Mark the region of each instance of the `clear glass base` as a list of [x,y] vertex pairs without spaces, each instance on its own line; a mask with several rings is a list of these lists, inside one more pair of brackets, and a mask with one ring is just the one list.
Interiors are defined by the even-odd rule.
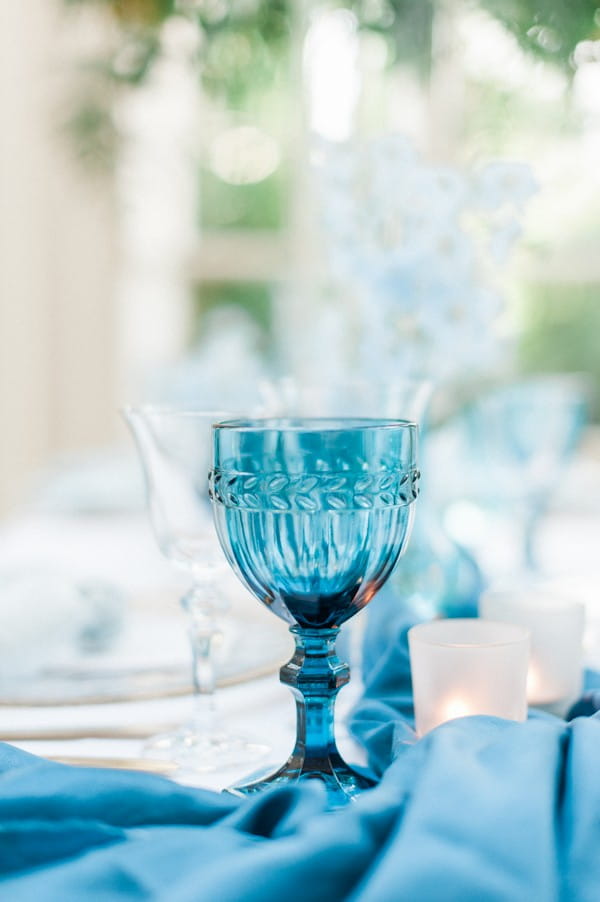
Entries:
[[144,757],[154,760],[169,762],[188,772],[205,773],[247,765],[249,766],[265,757],[271,749],[267,746],[227,732],[217,727],[210,730],[202,729],[191,723],[182,726],[175,731],[151,737],[144,745],[143,751]]

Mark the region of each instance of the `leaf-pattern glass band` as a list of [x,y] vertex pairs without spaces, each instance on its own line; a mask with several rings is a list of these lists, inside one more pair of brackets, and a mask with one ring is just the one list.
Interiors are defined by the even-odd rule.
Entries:
[[412,503],[418,495],[419,470],[415,468],[409,470],[397,469],[378,471],[371,474],[363,470],[338,473],[319,473],[295,475],[278,472],[255,474],[215,468],[209,472],[209,492],[212,500],[227,507],[253,511],[274,511],[307,512],[327,510],[337,511],[407,506]]

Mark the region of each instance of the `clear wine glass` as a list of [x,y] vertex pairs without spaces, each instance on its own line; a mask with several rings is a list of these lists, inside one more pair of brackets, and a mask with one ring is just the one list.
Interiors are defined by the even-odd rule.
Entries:
[[534,575],[538,570],[535,542],[537,527],[560,480],[561,474],[574,451],[586,422],[588,391],[585,380],[577,374],[542,374],[513,384],[502,386],[479,399],[466,410],[462,419],[461,458],[468,463],[469,484],[467,495],[486,509],[497,512],[509,518],[512,533],[518,536],[517,564],[522,574]]
[[215,701],[216,682],[214,656],[215,645],[222,637],[219,619],[228,606],[218,586],[226,567],[211,521],[207,480],[211,456],[211,425],[225,416],[224,412],[142,406],[125,408],[124,415],[133,433],[143,466],[151,521],[159,547],[167,559],[191,576],[192,586],[180,601],[188,616],[188,629],[192,658],[194,697],[192,717],[175,731],[151,737],[144,746],[145,755],[169,761],[187,771],[203,772],[240,765],[257,760],[268,752],[268,746],[251,742],[228,731],[217,716]]
[[218,535],[231,566],[258,600],[289,624],[297,646],[292,660],[280,670],[281,681],[292,689],[297,707],[297,739],[291,756],[278,772],[231,788],[234,793],[251,794],[283,782],[314,779],[324,782],[331,804],[338,806],[373,784],[371,780],[345,763],[337,748],[334,733],[334,702],[338,690],[349,681],[349,667],[336,655],[335,642],[341,625],[367,604],[389,576],[407,542],[417,490],[417,425],[403,420],[346,419],[302,419],[234,420],[214,425],[214,456],[210,479],[210,490]]

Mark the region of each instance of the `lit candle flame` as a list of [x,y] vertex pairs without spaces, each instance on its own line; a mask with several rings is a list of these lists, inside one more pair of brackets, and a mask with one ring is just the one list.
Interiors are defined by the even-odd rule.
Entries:
[[542,687],[540,673],[534,663],[530,663],[528,670],[527,677],[526,688],[527,698],[529,702],[535,701]]
[[472,709],[467,700],[460,697],[455,697],[448,700],[443,707],[440,722],[444,722],[450,720],[470,715],[472,713]]

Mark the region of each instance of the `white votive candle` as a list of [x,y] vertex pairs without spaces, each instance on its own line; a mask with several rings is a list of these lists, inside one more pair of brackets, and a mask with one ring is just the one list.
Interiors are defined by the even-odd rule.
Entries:
[[526,686],[529,655],[529,631],[521,626],[478,619],[437,620],[413,627],[408,632],[416,730],[420,736],[446,721],[465,716],[483,714],[518,721],[526,720],[527,713]]
[[531,654],[528,681],[528,700],[531,705],[557,707],[566,707],[580,695],[582,687],[583,635],[585,622],[585,609],[582,603],[561,597],[541,589],[524,589],[520,591],[505,590],[487,591],[480,600],[480,612],[482,616],[523,626],[531,631]]

